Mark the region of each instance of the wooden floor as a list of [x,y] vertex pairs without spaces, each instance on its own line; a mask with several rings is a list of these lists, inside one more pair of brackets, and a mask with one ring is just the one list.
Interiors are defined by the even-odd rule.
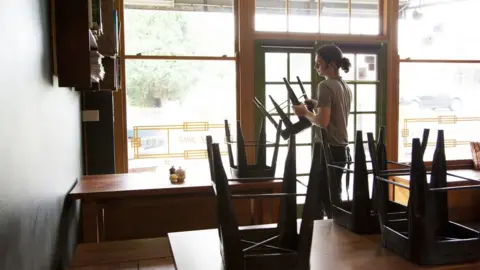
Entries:
[[159,270],[175,270],[174,264],[167,238],[157,238],[153,239],[146,239],[108,242],[81,244],[77,246],[75,253],[70,266],[67,270]]

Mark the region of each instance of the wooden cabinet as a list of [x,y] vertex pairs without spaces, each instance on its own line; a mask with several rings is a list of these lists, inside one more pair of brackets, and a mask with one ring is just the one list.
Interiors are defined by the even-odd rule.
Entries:
[[115,0],[54,0],[52,16],[54,21],[53,26],[56,73],[60,87],[72,87],[79,91],[117,90],[119,85],[119,71],[118,54],[119,32],[118,9],[115,5]]

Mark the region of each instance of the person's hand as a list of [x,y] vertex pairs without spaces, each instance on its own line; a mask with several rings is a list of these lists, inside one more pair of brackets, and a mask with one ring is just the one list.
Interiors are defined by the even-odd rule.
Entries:
[[305,104],[311,103],[314,104],[315,107],[317,104],[317,100],[313,99],[305,99],[305,103],[304,101]]
[[305,116],[308,111],[308,110],[305,104],[300,104],[298,105],[294,105],[292,106],[294,113],[298,116]]
[[311,99],[305,99],[305,102],[303,102],[307,105],[307,109],[310,111],[313,111],[317,106],[317,100]]

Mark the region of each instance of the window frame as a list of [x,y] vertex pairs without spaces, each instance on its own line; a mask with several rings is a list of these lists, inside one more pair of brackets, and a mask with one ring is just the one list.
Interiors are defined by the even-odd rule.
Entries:
[[[273,38],[289,39],[288,37],[290,36],[303,39],[319,40],[323,40],[323,37],[333,37],[346,36],[354,37],[354,39],[371,39],[373,40],[379,37],[386,38],[386,24],[384,23],[385,19],[386,3],[389,0],[378,0],[378,14],[379,24],[378,26],[379,30],[377,35],[371,35],[351,34],[352,26],[352,3],[356,0],[345,0],[347,3],[349,23],[348,24],[349,34],[333,34],[321,33],[321,8],[322,0],[318,0],[316,5],[317,13],[318,32],[306,33],[290,32],[289,29],[290,4],[292,0],[285,0],[285,10],[286,30],[284,31],[273,32],[267,31],[259,31],[255,30],[255,24],[252,31],[256,34],[256,39],[260,39],[267,40]],[[256,11],[256,3],[254,3],[253,11],[253,17],[255,17]],[[390,0],[398,2],[399,0]],[[255,0],[249,0],[255,2]]]

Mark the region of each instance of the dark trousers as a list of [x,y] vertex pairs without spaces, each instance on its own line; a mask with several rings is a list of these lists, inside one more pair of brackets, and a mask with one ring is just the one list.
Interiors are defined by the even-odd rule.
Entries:
[[[337,186],[338,197],[340,198],[342,193],[342,182],[343,170],[339,169],[330,169],[332,181],[328,181],[327,164],[325,159],[324,152],[319,149],[322,146],[319,144],[315,144],[315,151],[320,151],[321,157],[321,163],[314,167],[319,176],[320,185],[319,186],[318,206],[317,209],[319,209],[318,214],[315,219],[323,219],[325,215],[330,219],[332,218],[332,209],[331,196],[329,186],[330,182]],[[349,155],[347,147],[337,146],[330,145],[330,148],[332,156],[332,160],[336,165],[344,168],[347,163]]]

